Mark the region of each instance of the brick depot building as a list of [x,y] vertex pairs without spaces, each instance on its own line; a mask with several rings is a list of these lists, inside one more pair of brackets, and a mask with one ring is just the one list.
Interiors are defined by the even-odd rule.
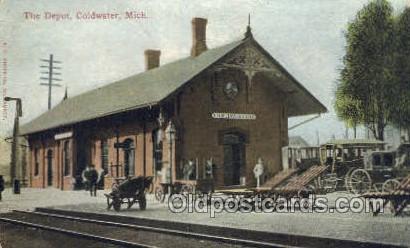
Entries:
[[[193,40],[191,56],[159,67],[160,51],[145,50],[146,71],[74,97],[67,98],[47,112],[21,127],[21,134],[27,137],[29,142],[29,182],[32,187],[54,187],[66,190],[75,188],[86,165],[94,164],[97,170],[104,169],[107,173],[104,180],[105,187],[111,187],[113,178],[144,175],[155,176],[157,182],[164,173],[177,180],[183,177],[183,167],[189,159],[196,164],[191,179],[204,177],[205,161],[211,159],[214,165],[213,179],[216,186],[241,184],[254,185],[253,168],[259,158],[263,159],[265,166],[265,175],[270,176],[281,170],[281,149],[288,144],[288,117],[327,112],[326,108],[293,77],[253,38],[249,26],[243,39],[217,48],[208,49],[206,43],[206,19],[194,18],[192,22]],[[176,127],[175,140],[169,141],[166,130],[170,123]]]

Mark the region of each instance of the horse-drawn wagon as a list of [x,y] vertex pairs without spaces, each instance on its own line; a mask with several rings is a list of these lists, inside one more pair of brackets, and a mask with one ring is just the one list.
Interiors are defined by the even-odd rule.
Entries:
[[392,192],[398,188],[401,180],[410,174],[410,143],[403,143],[396,150],[382,151],[377,151],[371,152],[364,157],[364,164],[363,168],[358,168],[352,171],[347,182],[348,190],[354,193],[362,193],[371,191]]
[[155,189],[155,199],[163,203],[166,195],[170,196],[174,194],[195,194],[199,196],[208,193],[213,193],[214,189],[213,179],[198,179],[194,180],[177,180],[172,183],[160,183]]
[[146,198],[145,194],[147,189],[149,189],[153,181],[153,177],[146,177],[140,176],[138,177],[126,179],[122,182],[113,184],[112,190],[109,194],[105,194],[107,201],[107,209],[111,209],[112,206],[115,211],[120,211],[122,204],[127,204],[128,209],[132,207],[136,203],[138,203],[141,210],[146,210]]
[[343,190],[347,190],[350,192],[357,193],[359,185],[355,184],[354,182],[360,174],[358,170],[356,173],[352,174],[353,171],[364,168],[364,158],[371,152],[384,150],[385,142],[376,140],[358,139],[341,139],[339,140],[331,140],[320,147],[320,161],[322,165],[329,166],[329,171],[320,179],[320,187],[328,192],[330,191]]
[[213,177],[215,166],[213,163],[212,159],[207,159],[200,164],[198,158],[194,160],[188,160],[182,159],[179,167],[177,167],[175,178],[171,178],[170,172],[165,170],[160,176],[160,183],[156,185],[154,193],[157,201],[164,202],[166,195],[170,196],[174,194],[192,194],[201,195],[211,193],[214,191],[214,181]]

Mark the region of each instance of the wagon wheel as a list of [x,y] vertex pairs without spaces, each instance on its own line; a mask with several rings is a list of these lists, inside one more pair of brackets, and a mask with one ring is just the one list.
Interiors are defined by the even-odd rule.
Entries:
[[139,198],[139,202],[138,200],[139,204],[140,210],[145,210],[146,208],[146,206],[147,204],[145,195],[144,194]]
[[114,199],[113,197],[113,204],[112,202],[114,210],[118,212],[119,210],[120,212],[121,206],[121,199],[115,197]]
[[[308,199],[308,201],[304,200],[303,201],[303,206],[301,206],[299,207],[309,208],[311,204],[313,206],[314,206],[315,200],[315,194],[316,190],[314,186],[315,185],[307,185],[297,193],[299,200],[304,199]],[[310,196],[311,196],[312,201],[311,203],[309,202]],[[299,203],[300,205],[300,202]]]
[[194,188],[193,185],[187,184],[186,184],[181,187],[181,191],[180,193],[186,196],[187,196],[187,195],[192,193]]
[[328,174],[324,176],[319,176],[316,181],[318,182],[316,183],[315,184],[315,188],[316,188],[321,191],[319,192],[331,193],[336,191],[337,189],[338,179],[336,175],[337,174]]
[[156,186],[155,193],[155,199],[160,202],[164,202],[165,198],[165,194],[164,190],[162,186],[158,186],[157,188]]
[[127,209],[130,209],[134,203],[135,199],[136,198],[132,198],[132,202],[130,198],[127,199],[127,205],[128,203]]
[[354,168],[350,168],[346,174],[345,173],[344,179],[345,187],[347,192],[352,193],[353,193],[352,186],[351,188],[350,181],[350,176],[351,174],[354,170]]
[[357,194],[361,194],[370,191],[370,190],[372,186],[372,180],[369,174],[366,170],[362,169],[356,169],[350,174],[349,181],[349,185],[351,188],[351,192]]
[[[385,181],[382,186],[382,192],[391,193],[392,193],[396,190],[397,190],[400,185],[400,182],[396,179],[389,179]],[[396,209],[397,209],[399,203],[395,201],[391,200],[390,203],[390,209],[392,213],[396,213]]]
[[385,181],[382,186],[382,192],[392,193],[393,192],[399,187],[400,183],[397,179],[389,179]]

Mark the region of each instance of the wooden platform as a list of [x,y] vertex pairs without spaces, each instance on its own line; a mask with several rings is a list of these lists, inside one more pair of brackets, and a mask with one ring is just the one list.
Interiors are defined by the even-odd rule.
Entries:
[[[370,199],[384,199],[384,208],[390,201],[393,207],[393,210],[396,216],[402,213],[405,208],[410,204],[410,174],[406,178],[404,178],[396,190],[392,192],[370,192],[362,195],[362,197]],[[379,205],[379,207],[373,210],[373,215],[376,216],[380,213],[381,209]]]
[[260,188],[268,188],[273,189],[275,188],[281,184],[286,180],[298,172],[298,170],[296,169],[291,169],[287,170],[283,170],[274,175],[274,176],[263,184]]
[[328,166],[317,165],[311,167],[307,170],[301,174],[289,179],[286,185],[275,188],[274,191],[278,193],[297,193],[305,187],[311,182],[318,177],[325,171],[327,170]]

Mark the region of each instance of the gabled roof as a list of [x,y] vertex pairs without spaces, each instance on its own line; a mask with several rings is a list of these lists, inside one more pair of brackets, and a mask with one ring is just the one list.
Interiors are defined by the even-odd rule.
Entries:
[[[163,100],[197,75],[246,42],[251,40],[259,46],[253,38],[236,41],[220,47],[208,50],[195,57],[188,57],[124,79],[64,100],[53,108],[21,127],[20,134],[25,135],[51,129],[65,126],[122,112],[141,108],[154,105]],[[289,76],[292,88],[296,88],[303,102],[299,103],[295,102],[297,111],[296,115],[326,112],[326,108],[292,77]],[[286,75],[290,75],[282,66],[269,55],[275,65],[285,72]],[[302,111],[304,105],[309,108]]]
[[195,76],[232,50],[245,41],[241,40],[217,48],[208,50],[196,57],[188,57],[159,67],[121,80],[67,99],[63,101],[50,110],[44,113],[30,122],[22,126],[20,132],[22,134],[28,134],[92,119],[147,106],[154,105],[166,97]]
[[349,146],[347,145],[355,146],[359,146],[378,145],[382,145],[386,144],[386,142],[374,139],[332,139],[325,143],[327,144],[324,145],[342,145]]
[[288,141],[289,145],[287,146],[292,147],[310,147],[311,145],[304,139],[300,136],[290,136],[289,139],[289,143]]

